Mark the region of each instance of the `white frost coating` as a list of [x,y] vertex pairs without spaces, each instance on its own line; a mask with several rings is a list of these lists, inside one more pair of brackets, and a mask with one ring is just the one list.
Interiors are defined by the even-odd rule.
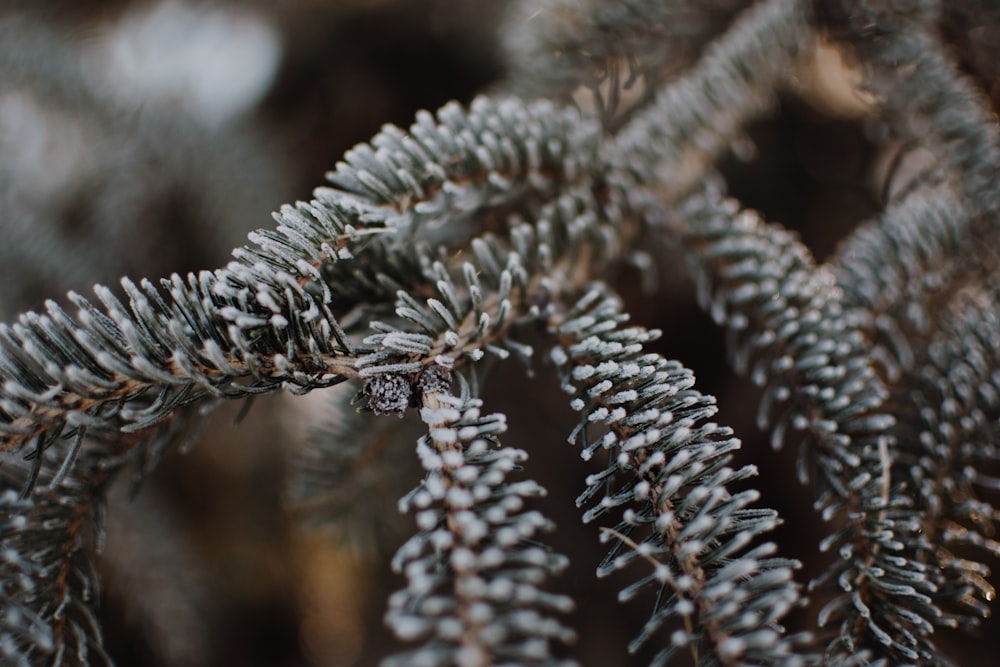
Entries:
[[451,553],[450,563],[458,572],[464,572],[472,570],[476,565],[476,556],[472,551],[466,548],[458,548]]
[[456,652],[455,659],[457,667],[479,667],[488,663],[489,659],[485,652],[484,648],[479,646],[463,646]]
[[504,471],[497,468],[497,467],[491,469],[481,475],[481,481],[488,486],[497,486],[502,483],[505,477]]
[[[483,568],[496,568],[500,566],[505,562],[506,558],[504,550],[497,546],[493,546],[486,549],[481,553],[479,561]],[[508,581],[503,578],[493,580],[496,582]]]
[[413,505],[418,508],[427,508],[433,501],[433,496],[424,489],[413,496]]
[[560,347],[553,347],[550,353],[550,357],[556,366],[563,366],[568,362],[568,358],[565,351]]
[[469,617],[473,622],[480,623],[486,623],[493,620],[494,614],[491,606],[484,603],[474,603],[469,610]]
[[460,440],[465,441],[469,441],[475,438],[479,435],[479,428],[472,426],[467,426],[461,428],[458,432],[458,436]]
[[600,406],[588,415],[588,421],[592,422],[596,422],[604,420],[609,414],[609,411],[606,407]]
[[516,545],[520,541],[521,537],[518,530],[515,529],[508,526],[496,530],[494,534],[495,541],[502,546],[509,547]]
[[454,357],[448,355],[440,354],[435,357],[435,362],[440,366],[447,369],[451,369],[456,361]]
[[460,416],[459,411],[454,408],[448,407],[443,407],[435,409],[426,407],[422,407],[420,411],[421,420],[427,424],[441,424],[450,423],[458,420]]
[[[510,489],[511,493],[527,495],[544,495],[544,489],[535,483],[531,482],[522,482],[515,485],[511,485]],[[508,495],[501,501],[500,505],[508,513],[512,514],[521,510],[524,504],[522,499],[515,495]]]
[[450,640],[457,640],[461,638],[463,630],[463,625],[457,618],[446,618],[439,621],[437,625],[437,635],[443,639]]
[[446,501],[451,507],[465,509],[473,506],[473,498],[471,493],[468,489],[464,489],[459,487],[453,487],[447,490]]
[[488,593],[491,598],[499,600],[504,600],[513,596],[515,587],[512,581],[508,578],[498,578],[489,583]]
[[432,528],[437,524],[439,515],[436,510],[425,510],[418,513],[416,517],[418,527],[422,530],[428,530]]
[[451,532],[445,529],[441,529],[432,532],[429,536],[430,541],[435,550],[440,551],[450,548],[454,543],[454,538]]
[[[468,486],[473,484],[476,480],[480,478],[480,469],[472,465],[465,465],[454,471],[453,475],[454,479],[460,483]],[[448,452],[451,454],[457,454],[457,457],[450,457],[451,459],[462,457],[461,452]],[[460,458],[457,463],[461,463],[462,459]]]
[[458,435],[454,429],[448,428],[436,428],[430,430],[430,435],[435,441],[447,444],[452,444],[458,441]]
[[431,500],[443,498],[447,489],[444,482],[439,474],[430,474],[425,481],[425,488],[428,498],[428,504]]
[[428,623],[422,619],[416,616],[399,614],[393,617],[393,628],[398,637],[404,640],[412,640],[418,638],[425,632],[428,627]]
[[483,514],[484,518],[490,523],[497,524],[506,521],[508,515],[502,506],[496,505],[486,510]]
[[450,450],[441,453],[441,458],[444,465],[450,469],[458,468],[463,463],[464,457],[461,451]]
[[675,630],[671,635],[671,643],[676,646],[680,647],[685,646],[689,643],[690,639],[687,633],[681,630]]
[[417,447],[417,453],[423,468],[429,471],[436,471],[441,469],[443,463],[442,459],[433,448],[429,447],[421,441]]
[[746,643],[744,640],[738,637],[728,637],[719,643],[719,653],[726,658],[732,658],[741,655],[747,648]]
[[488,525],[470,512],[461,512],[454,515],[458,533],[466,543],[471,544],[477,543],[485,537],[489,531]]

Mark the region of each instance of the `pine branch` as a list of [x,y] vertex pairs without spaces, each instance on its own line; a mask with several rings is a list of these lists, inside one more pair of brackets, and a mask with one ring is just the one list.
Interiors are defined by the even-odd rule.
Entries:
[[495,438],[507,429],[504,415],[481,415],[480,400],[451,396],[449,372],[434,365],[420,379],[421,418],[428,426],[429,434],[418,442],[418,453],[428,477],[399,503],[403,510],[415,508],[421,532],[404,544],[393,561],[393,570],[407,574],[408,587],[391,597],[386,621],[401,639],[424,641],[424,646],[386,661],[385,665],[459,665],[474,667],[497,664],[542,665],[567,664],[551,655],[550,642],[571,642],[575,635],[552,616],[572,609],[570,598],[544,592],[539,586],[566,567],[568,560],[553,554],[533,540],[538,532],[551,529],[552,523],[537,511],[523,509],[524,500],[545,494],[543,489],[533,481],[509,482],[505,478],[527,458],[523,451],[499,446]]
[[357,203],[359,219],[369,227],[378,226],[415,233],[420,227],[447,224],[460,228],[462,220],[534,193],[553,194],[594,173],[597,128],[572,111],[562,111],[543,101],[528,105],[516,99],[494,100],[480,96],[466,112],[455,102],[442,107],[435,116],[421,111],[407,132],[388,125],[366,145],[354,147],[327,177],[335,190],[318,189],[317,198]]
[[[936,3],[929,3],[922,12],[895,6],[892,2],[844,1],[819,4],[825,9],[817,14],[821,26],[849,44],[866,68],[866,84],[877,96],[883,112],[897,128],[931,148],[942,164],[949,169],[973,215],[995,220],[1000,209],[997,166],[1000,162],[1000,137],[996,120],[983,97],[958,70],[943,51],[940,42],[927,32],[926,19]],[[994,223],[986,223],[990,231]]]
[[922,351],[893,394],[901,418],[895,433],[901,446],[893,466],[912,478],[923,526],[923,537],[931,546],[933,557],[927,564],[936,586],[934,601],[944,610],[940,624],[971,629],[990,613],[988,604],[995,596],[994,587],[986,580],[990,569],[984,564],[955,554],[972,548],[995,557],[1000,555],[1000,543],[992,539],[1000,513],[977,489],[989,495],[1000,483],[989,471],[1000,457],[1000,433],[996,427],[1000,418],[1000,388],[996,374],[1000,344],[998,339],[1000,308],[994,291],[974,287],[958,294],[947,310],[932,341]]
[[917,190],[884,212],[879,218],[860,227],[839,248],[837,256],[831,260],[838,286],[843,292],[843,302],[859,325],[880,347],[872,353],[885,368],[888,379],[893,382],[899,379],[900,373],[913,367],[915,350],[923,347],[936,327],[940,306],[949,302],[955,287],[969,281],[976,273],[970,261],[971,219],[961,200],[957,198],[950,187],[943,186],[928,190]]
[[[66,414],[81,422],[95,422],[94,413],[108,404],[124,406],[96,421],[118,418],[124,427],[139,429],[163,419],[174,407],[210,394],[233,397],[283,386],[302,389],[333,384],[351,376],[352,348],[329,308],[335,294],[322,280],[321,267],[352,256],[350,246],[364,244],[366,232],[406,227],[414,229],[441,210],[469,211],[504,198],[512,176],[495,170],[498,165],[531,182],[545,184],[548,164],[571,176],[585,172],[579,138],[594,135],[578,117],[559,116],[542,104],[527,109],[512,102],[494,112],[489,102],[481,101],[468,118],[451,106],[442,111],[440,127],[428,116],[421,116],[411,132],[418,142],[389,127],[373,141],[373,148],[357,147],[330,177],[337,189],[319,189],[313,202],[281,209],[278,231],[250,235],[259,248],[241,249],[227,268],[173,279],[161,289],[148,282],[122,282],[131,302],[131,313],[103,287],[97,291],[106,309],[102,312],[80,296],[71,296],[80,310],[77,322],[51,302],[45,315],[25,314],[16,326],[0,331],[5,355],[0,361],[9,398],[1,404],[5,449],[32,441],[37,449],[46,447]],[[526,138],[514,143],[497,141],[492,131],[497,128]],[[719,56],[725,63],[745,55],[738,49]],[[126,406],[136,400],[149,403],[133,411]],[[539,125],[539,120],[554,119],[563,125]],[[62,389],[58,402],[48,393]],[[566,140],[553,144],[561,131]]]
[[[826,519],[841,523],[821,547],[841,556],[813,586],[836,582],[845,591],[821,612],[820,625],[840,620],[840,633],[829,649],[828,661],[842,665],[855,654],[870,648],[876,656],[899,662],[936,659],[928,636],[941,613],[931,600],[936,588],[924,564],[927,545],[919,539],[920,519],[909,490],[895,482],[889,469],[897,447],[889,431],[896,420],[882,408],[889,392],[873,370],[865,337],[851,322],[829,267],[814,265],[808,250],[783,229],[762,224],[756,215],[710,192],[693,197],[685,208],[685,242],[704,306],[729,329],[735,368],[744,372],[754,362],[750,375],[757,384],[765,385],[758,421],[767,426],[773,405],[786,405],[772,432],[774,445],[780,445],[788,426],[807,432],[805,451],[816,457],[818,492],[816,505]],[[800,476],[805,478],[804,456],[800,455]]]
[[94,609],[99,599],[99,586],[91,555],[94,543],[104,539],[100,490],[106,476],[98,475],[87,485],[80,485],[74,480],[58,488],[38,491],[28,498],[20,498],[14,489],[19,482],[18,465],[8,457],[2,459],[4,490],[0,496],[0,601],[4,605],[0,627],[0,654],[6,664],[67,666],[112,665],[103,647],[101,632]]
[[[678,363],[644,351],[644,345],[657,337],[659,332],[624,326],[627,320],[617,299],[592,290],[570,310],[550,317],[550,330],[556,342],[551,353],[564,378],[564,388],[575,395],[571,405],[583,415],[569,440],[580,445],[584,460],[601,450],[607,450],[607,468],[587,478],[587,489],[577,498],[577,505],[592,505],[584,514],[584,522],[595,520],[615,508],[625,507],[622,521],[603,535],[617,540],[598,570],[599,577],[646,559],[654,571],[620,592],[622,602],[648,587],[659,590],[651,617],[629,648],[635,652],[671,619],[682,619],[683,628],[674,631],[652,663],[663,666],[678,652],[689,651],[696,664],[733,666],[746,664],[799,665],[813,662],[815,657],[798,655],[796,646],[803,637],[784,637],[778,622],[800,599],[791,571],[801,565],[792,560],[772,557],[776,549],[772,542],[750,547],[755,538],[774,529],[780,523],[774,511],[749,508],[761,495],[755,489],[732,494],[727,487],[757,474],[753,465],[733,470],[727,465],[740,445],[730,429],[708,421],[716,412],[715,399],[693,390],[694,375]],[[598,432],[592,432],[595,425],[607,425]]]
[[[336,262],[319,257],[322,276],[339,308],[391,301],[399,289],[414,290],[413,279],[424,273],[424,258],[442,259],[450,248],[461,248],[490,228],[491,218],[497,217],[497,232],[506,229],[508,215],[536,217],[539,211],[572,192],[594,190],[601,166],[597,159],[599,129],[576,112],[564,111],[544,102],[528,105],[513,99],[493,100],[480,96],[466,113],[453,103],[439,110],[437,125],[430,114],[422,112],[407,133],[388,126],[366,146],[356,147],[330,177],[350,194],[367,186],[379,205],[361,215],[369,226],[375,221],[387,228],[403,230],[406,234],[383,236],[358,251],[357,262]],[[409,245],[415,238],[437,245],[433,254]],[[317,194],[327,198],[336,194],[322,188]]]
[[778,89],[788,84],[798,52],[812,38],[805,5],[797,0],[767,0],[753,6],[738,17],[726,32],[708,47],[700,59],[688,72],[659,91],[650,106],[628,123],[616,136],[612,167],[615,174],[630,174],[637,184],[657,183],[654,198],[661,208],[689,189],[711,169],[711,165],[731,144],[745,124],[772,109]]
[[[743,0],[716,0],[695,5],[683,1],[651,2],[645,0],[569,2],[565,0],[532,0],[515,4],[503,33],[505,52],[510,70],[506,87],[523,96],[552,98],[567,103],[574,99],[585,108],[592,108],[606,129],[612,131],[649,100],[662,83],[691,64],[704,44],[739,11],[748,4]],[[589,98],[579,95],[581,87],[589,90]]]
[[441,111],[441,126],[422,114],[411,132],[420,142],[389,127],[372,142],[376,149],[357,147],[330,177],[338,189],[318,189],[314,201],[280,210],[277,230],[250,234],[257,247],[239,249],[227,268],[168,280],[159,288],[148,281],[122,283],[131,303],[126,307],[105,288],[96,288],[103,310],[76,294],[70,296],[80,311],[75,320],[50,301],[45,314],[22,314],[18,324],[0,329],[4,399],[0,404],[0,430],[6,450],[31,442],[37,450],[47,446],[67,421],[99,426],[116,419],[121,429],[138,430],[165,418],[176,407],[210,395],[232,398],[277,388],[306,389],[329,386],[354,375],[355,350],[331,310],[338,294],[323,280],[322,267],[349,259],[370,237],[405,227],[412,230],[443,215],[465,214],[509,196],[513,177],[537,185],[551,184],[549,170],[578,174],[587,153],[579,151],[588,126],[543,104],[528,108],[514,102],[495,105],[482,98],[467,117],[452,105]]
[[[765,389],[758,420],[779,445],[789,428],[805,432],[799,475],[815,462],[818,509],[834,531],[820,546],[837,558],[813,587],[840,587],[820,615],[820,625],[837,627],[822,662],[831,665],[943,663],[930,635],[936,626],[972,626],[992,595],[985,565],[957,557],[967,545],[1000,554],[992,536],[998,511],[982,498],[1000,486],[990,473],[998,457],[996,251],[998,135],[995,120],[932,34],[938,3],[921,1],[912,17],[891,2],[763,0],[741,13],[689,68],[694,53],[740,4],[593,0],[578,6],[558,0],[513,35],[531,47],[516,58],[509,88],[559,97],[586,86],[594,90],[601,122],[547,101],[478,98],[467,110],[453,103],[403,129],[390,127],[347,153],[310,200],[281,208],[276,229],[256,231],[226,267],[158,282],[122,280],[122,294],[98,286],[96,303],[72,293],[73,314],[54,302],[0,327],[0,443],[4,488],[30,491],[0,493],[0,656],[14,664],[106,662],[93,610],[93,567],[104,486],[127,463],[137,463],[139,478],[218,401],[284,388],[296,394],[356,380],[366,410],[399,416],[416,406],[429,430],[417,448],[428,477],[402,504],[416,507],[420,532],[396,556],[409,586],[392,598],[387,620],[400,637],[425,643],[388,664],[550,664],[571,633],[555,618],[570,602],[539,587],[566,563],[532,541],[550,523],[522,504],[543,491],[535,483],[506,481],[527,455],[492,443],[505,426],[503,415],[482,416],[478,400],[452,395],[448,373],[458,368],[474,375],[483,357],[532,359],[534,349],[516,339],[525,326],[548,326],[553,358],[583,418],[571,437],[585,458],[609,454],[578,500],[587,522],[622,510],[601,536],[614,542],[598,573],[646,567],[619,597],[655,591],[654,611],[630,649],[659,640],[655,665],[689,658],[698,665],[813,664],[802,636],[786,636],[779,623],[800,600],[791,562],[755,540],[778,524],[776,512],[754,508],[757,490],[732,491],[756,470],[728,467],[739,443],[730,429],[714,424],[715,400],[694,390],[691,371],[644,349],[658,334],[632,326],[605,284],[653,234],[679,240],[707,310],[728,330],[733,364]],[[833,265],[818,265],[795,236],[707,190],[688,198],[749,122],[772,109],[815,35],[814,24],[852,47],[891,130],[932,151],[944,168],[847,240]],[[332,435],[303,458],[317,468],[303,485],[318,503],[366,486],[352,476],[377,449],[374,427],[338,452]],[[17,194],[5,212],[21,211]]]

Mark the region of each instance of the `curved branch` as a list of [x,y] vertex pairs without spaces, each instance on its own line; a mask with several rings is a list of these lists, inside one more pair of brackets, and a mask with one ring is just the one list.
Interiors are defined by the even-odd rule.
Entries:
[[[503,32],[503,46],[510,70],[505,87],[523,95],[561,100],[568,104],[573,98],[585,108],[592,107],[607,129],[612,132],[647,103],[661,84],[690,65],[706,42],[748,4],[746,0],[715,0],[694,4],[677,0],[581,1],[555,0],[530,0],[516,3]],[[579,97],[580,88],[590,89],[592,100]]]
[[890,465],[896,446],[890,431],[896,420],[882,407],[889,391],[874,371],[866,339],[851,318],[829,267],[815,265],[808,250],[784,228],[763,224],[753,211],[740,211],[737,204],[710,190],[691,198],[683,209],[687,224],[682,230],[692,273],[697,277],[702,304],[720,324],[728,326],[735,369],[745,373],[752,361],[751,379],[765,388],[758,419],[762,426],[769,424],[774,404],[787,406],[772,431],[774,445],[780,445],[788,426],[807,432],[808,452],[816,456],[819,484],[816,505],[827,521],[836,517],[842,525],[821,546],[841,556],[813,586],[836,582],[844,591],[821,612],[821,625],[840,620],[840,633],[831,646],[830,659],[841,665],[866,648],[893,661],[933,660],[936,653],[929,637],[941,612],[932,602],[935,585],[925,565],[928,546],[919,535],[919,515],[909,489],[892,479]]
[[[564,377],[564,388],[576,395],[571,405],[583,415],[570,440],[582,446],[581,455],[587,460],[600,450],[608,451],[606,469],[587,478],[588,487],[577,500],[578,505],[590,504],[583,521],[591,521],[616,508],[625,506],[623,521],[605,533],[619,539],[597,571],[600,577],[643,558],[654,564],[653,572],[622,591],[618,597],[625,601],[647,587],[659,588],[657,606],[630,650],[635,650],[673,617],[683,620],[684,630],[675,631],[654,660],[654,665],[665,665],[678,650],[689,649],[696,664],[734,666],[747,664],[800,665],[815,661],[815,656],[798,655],[802,637],[785,637],[779,622],[801,600],[791,572],[801,564],[774,556],[774,543],[748,547],[755,538],[774,529],[780,521],[774,511],[749,508],[759,497],[758,491],[730,492],[727,487],[757,474],[753,465],[735,469],[727,467],[740,444],[730,429],[709,421],[716,411],[714,398],[693,390],[694,374],[679,364],[643,350],[660,333],[626,325],[619,301],[596,290],[585,295],[570,311],[553,314],[548,323],[555,342],[551,355]],[[590,432],[599,424],[604,434]]]
[[421,532],[402,546],[393,561],[393,569],[407,575],[408,587],[392,596],[386,621],[401,639],[425,641],[422,647],[387,660],[385,665],[458,664],[476,667],[507,663],[539,665],[568,664],[551,656],[550,642],[572,642],[575,635],[551,615],[571,611],[571,599],[542,591],[539,584],[566,567],[568,559],[554,555],[533,540],[539,531],[551,529],[553,524],[536,511],[522,509],[525,499],[544,495],[544,490],[533,481],[509,482],[505,478],[527,458],[522,450],[497,447],[496,437],[507,429],[504,415],[481,415],[480,400],[451,396],[450,381],[440,367],[432,367],[421,377],[420,413],[430,432],[418,442],[418,453],[428,477],[401,501],[401,509],[415,508]]
[[0,652],[5,664],[69,666],[113,665],[102,644],[101,632],[94,609],[99,599],[99,585],[92,558],[93,544],[101,539],[103,518],[99,509],[107,475],[99,473],[82,486],[76,483],[35,493],[29,498],[19,498],[11,488],[20,483],[12,473],[18,466],[6,459],[3,474],[5,490],[0,495],[0,588],[3,613],[0,623]]

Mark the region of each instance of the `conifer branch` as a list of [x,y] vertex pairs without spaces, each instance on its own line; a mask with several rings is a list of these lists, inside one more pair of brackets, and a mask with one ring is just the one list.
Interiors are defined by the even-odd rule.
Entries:
[[[584,108],[592,107],[606,129],[612,131],[649,100],[662,83],[691,64],[704,44],[739,11],[748,4],[743,0],[714,0],[693,5],[682,1],[652,2],[645,0],[568,2],[564,0],[532,0],[517,3],[508,20],[504,46],[510,69],[508,87],[521,95],[559,100],[568,103],[573,98]],[[580,98],[579,88],[586,88],[591,95]]]
[[393,569],[407,575],[408,587],[391,597],[386,620],[401,639],[425,641],[424,646],[386,661],[385,665],[459,665],[475,667],[498,664],[567,665],[552,656],[551,642],[572,642],[575,635],[552,616],[573,609],[569,597],[544,592],[540,587],[548,577],[567,567],[567,559],[553,554],[533,540],[539,531],[552,529],[552,523],[536,511],[523,509],[524,500],[544,494],[544,489],[532,481],[508,482],[506,478],[527,458],[522,450],[500,447],[495,438],[507,429],[504,415],[482,415],[479,400],[451,395],[449,372],[434,365],[420,377],[420,413],[430,432],[418,442],[418,454],[427,473],[426,479],[400,502],[401,509],[416,508],[420,532],[401,547],[393,562]]
[[[818,4],[824,8],[818,15],[821,27],[848,43],[866,68],[866,86],[876,94],[883,111],[897,129],[932,149],[941,163],[949,169],[968,206],[976,205],[973,215],[995,220],[1000,209],[997,166],[1000,162],[1000,131],[995,117],[983,97],[944,53],[940,41],[928,33],[926,23],[937,3],[928,3],[923,13],[894,6],[892,2],[856,3],[852,0]],[[994,223],[987,223],[987,229],[993,230]]]
[[975,273],[970,264],[971,219],[962,202],[948,185],[928,190],[917,190],[885,211],[881,216],[857,229],[841,246],[831,263],[846,307],[852,310],[852,316],[879,347],[873,354],[883,366],[890,381],[897,381],[902,371],[913,367],[915,350],[927,343],[928,336],[935,331],[939,308],[949,302],[955,287],[969,281]]
[[[773,406],[786,404],[772,431],[773,444],[779,446],[788,427],[807,432],[807,452],[816,458],[818,493],[816,506],[827,520],[837,519],[835,531],[822,545],[841,557],[813,586],[836,582],[844,591],[821,612],[820,625],[840,620],[840,631],[826,659],[839,665],[865,649],[894,661],[931,660],[936,655],[928,637],[941,613],[931,600],[936,587],[923,564],[925,546],[919,540],[919,515],[913,508],[912,491],[896,483],[887,464],[894,456],[896,445],[889,431],[896,421],[882,406],[889,392],[874,371],[864,335],[851,322],[829,267],[815,265],[808,250],[783,228],[764,225],[756,215],[710,191],[693,197],[685,207],[684,241],[705,309],[729,329],[734,366],[765,387],[759,415],[761,426],[770,425]],[[805,477],[804,456],[800,456],[800,476]]]
[[19,482],[12,473],[18,468],[9,457],[4,457],[3,479],[5,490],[0,498],[0,600],[4,606],[3,620],[0,624],[0,652],[5,664],[66,666],[113,665],[104,649],[101,632],[94,609],[99,599],[99,585],[91,554],[95,542],[102,539],[103,525],[101,488],[107,476],[99,473],[84,486],[74,481],[59,488],[37,491],[28,498],[20,498],[14,490]]
[[[415,407],[429,430],[416,447],[427,477],[400,505],[415,508],[419,530],[393,562],[408,586],[392,597],[386,620],[400,638],[423,643],[386,664],[554,664],[573,635],[558,618],[572,602],[541,587],[568,562],[533,541],[552,523],[523,504],[545,493],[535,481],[508,481],[528,455],[497,443],[507,417],[481,414],[480,400],[452,392],[451,372],[475,373],[482,357],[533,359],[535,349],[517,337],[541,328],[580,422],[570,437],[585,458],[606,458],[577,500],[588,523],[615,514],[601,537],[613,543],[597,574],[626,569],[637,573],[618,597],[654,593],[653,613],[629,649],[657,642],[654,665],[946,664],[931,637],[936,626],[974,627],[993,595],[986,564],[960,557],[969,546],[997,556],[995,480],[1000,412],[997,290],[1000,140],[994,115],[932,33],[941,21],[938,4],[858,1],[762,0],[729,20],[743,2],[556,1],[522,5],[542,14],[522,24],[508,24],[513,66],[505,90],[550,99],[486,98],[420,113],[406,130],[387,125],[370,142],[351,149],[309,201],[285,206],[222,268],[155,281],[122,279],[120,292],[96,286],[96,300],[70,293],[71,308],[51,301],[0,329],[0,660],[16,665],[109,663],[93,609],[104,489],[130,463],[139,479],[218,402],[281,389],[301,393],[354,381],[363,412],[402,416]],[[932,153],[943,167],[845,240],[832,263],[819,265],[795,235],[724,199],[711,185],[694,193],[750,122],[773,109],[818,33],[850,47],[890,131]],[[714,423],[715,399],[696,391],[691,371],[647,349],[659,332],[632,326],[607,283],[653,235],[680,246],[706,310],[727,330],[732,364],[764,389],[758,420],[779,446],[790,428],[804,433],[799,476],[815,466],[816,506],[833,533],[819,546],[834,560],[812,588],[833,592],[818,621],[832,630],[823,657],[812,655],[806,636],[788,636],[780,623],[801,598],[791,575],[798,564],[756,540],[780,523],[776,512],[755,508],[754,466],[729,467],[739,443],[732,430]],[[344,495],[374,487],[357,473],[379,456],[380,430],[362,416],[338,417],[304,454],[297,495],[315,519],[331,519]],[[72,65],[61,50],[53,55],[53,96],[73,90]],[[594,92],[598,117],[568,104],[582,86]],[[964,0],[951,11],[964,26],[975,9]],[[13,216],[29,205],[15,192],[4,205]],[[89,96],[100,124],[118,117]],[[56,262],[51,271],[72,280],[76,265]]]
[[634,652],[672,619],[683,619],[683,629],[674,630],[652,664],[665,666],[677,652],[690,651],[696,664],[733,666],[746,664],[801,665],[815,660],[797,653],[802,637],[783,637],[779,622],[800,599],[792,574],[799,562],[772,557],[776,549],[771,542],[750,547],[756,537],[772,530],[779,522],[775,511],[749,508],[761,495],[755,490],[732,493],[728,487],[757,474],[753,465],[732,470],[728,465],[740,444],[730,429],[708,421],[716,413],[715,400],[693,389],[694,375],[682,366],[643,349],[659,332],[626,326],[619,300],[593,289],[567,312],[555,313],[548,323],[555,343],[550,354],[564,377],[564,388],[575,396],[571,404],[582,416],[569,441],[581,445],[581,456],[589,460],[596,452],[607,451],[607,467],[587,478],[587,488],[577,499],[578,506],[591,505],[582,518],[588,523],[619,507],[625,507],[622,520],[604,533],[618,539],[597,571],[600,577],[644,559],[654,564],[653,571],[620,592],[619,600],[626,601],[648,586],[658,590],[651,618],[629,648]]
[[649,107],[629,122],[617,135],[613,166],[615,173],[631,174],[636,183],[657,182],[656,196],[662,204],[687,191],[710,170],[713,163],[750,121],[769,111],[773,106],[780,88],[788,85],[797,54],[811,38],[806,6],[795,0],[768,0],[753,6],[738,17],[720,39],[712,43],[689,71],[660,90]]
[[353,365],[359,356],[331,309],[340,307],[337,290],[326,282],[321,268],[348,260],[375,235],[393,234],[450,215],[470,215],[474,209],[513,196],[511,179],[521,178],[520,188],[551,186],[553,174],[581,174],[588,126],[543,104],[527,107],[513,101],[496,105],[481,98],[467,116],[455,106],[444,107],[437,126],[429,115],[421,115],[408,136],[388,126],[369,147],[356,147],[330,177],[337,189],[318,188],[314,201],[281,208],[277,230],[250,234],[257,247],[238,249],[227,268],[183,277],[176,275],[159,287],[150,282],[121,282],[130,302],[126,308],[107,288],[96,288],[103,310],[78,295],[70,294],[79,311],[75,319],[53,302],[46,303],[46,314],[26,313],[16,325],[0,327],[0,369],[4,382],[4,399],[0,404],[0,429],[4,449],[14,449],[32,441],[36,450],[48,447],[66,423],[104,427],[111,420],[124,430],[139,430],[162,420],[177,407],[211,396],[231,398],[284,387],[299,391],[328,386],[358,375]]
[[941,625],[973,628],[990,613],[988,604],[996,595],[987,578],[990,569],[983,563],[955,555],[972,547],[985,555],[1000,556],[1000,543],[993,539],[1000,513],[988,499],[990,492],[998,487],[998,480],[989,472],[1000,457],[998,422],[1000,418],[1000,389],[995,371],[1000,346],[998,322],[1000,311],[995,292],[977,287],[959,293],[944,313],[937,334],[916,359],[911,371],[902,379],[892,396],[901,419],[895,433],[901,445],[894,467],[912,478],[923,527],[921,534],[933,556],[927,569],[936,586],[934,601],[942,610]]

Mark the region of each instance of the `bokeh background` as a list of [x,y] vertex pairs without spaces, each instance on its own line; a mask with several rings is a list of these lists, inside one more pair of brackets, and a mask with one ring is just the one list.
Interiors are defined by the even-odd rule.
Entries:
[[[92,284],[218,267],[283,202],[306,198],[348,147],[373,135],[384,122],[408,125],[415,111],[502,86],[506,69],[498,38],[507,4],[504,0],[107,0],[0,1],[0,320]],[[240,405],[219,409],[196,446],[172,453],[138,485],[126,474],[112,492],[107,509],[107,539],[100,560],[103,583],[100,613],[108,648],[119,664],[157,667],[227,665],[271,667],[373,665],[398,647],[381,623],[386,597],[403,583],[389,572],[388,561],[413,524],[395,511],[395,499],[419,481],[409,424],[389,427],[382,446],[392,464],[373,484],[352,486],[340,532],[315,528],[288,499],[288,479],[313,429],[354,417],[343,410],[344,392],[330,391],[299,398],[272,396],[259,399],[240,420]],[[797,231],[820,260],[855,226],[878,211],[888,192],[918,177],[931,161],[916,148],[892,142],[858,98],[851,71],[832,49],[818,49],[802,68],[802,95],[784,101],[776,114],[752,126],[722,167],[735,197]],[[559,525],[551,544],[572,559],[571,569],[554,584],[579,600],[573,620],[580,637],[570,652],[587,665],[645,664],[622,650],[646,618],[648,601],[620,606],[614,599],[621,580],[595,581],[591,573],[603,554],[593,527],[581,525],[574,503],[588,469],[565,441],[574,421],[549,369],[540,364],[531,379],[515,363],[488,371],[486,408],[509,413],[511,429],[504,442],[530,451],[529,474],[550,489],[546,509]],[[785,554],[804,560],[802,582],[821,572],[824,562],[814,554],[825,529],[810,510],[811,492],[795,481],[795,442],[775,453],[755,425],[757,390],[726,366],[723,335],[695,305],[692,287],[668,260],[658,270],[659,291],[645,292],[646,271],[627,270],[616,281],[637,322],[665,331],[657,349],[695,369],[702,391],[719,397],[721,423],[732,425],[746,443],[741,458],[758,464],[764,504],[778,508],[787,522],[777,533]],[[1000,94],[1000,27],[949,21],[943,33],[996,106]],[[994,665],[999,625],[990,621],[979,639],[945,638],[960,665]],[[812,607],[791,622],[802,626]]]

